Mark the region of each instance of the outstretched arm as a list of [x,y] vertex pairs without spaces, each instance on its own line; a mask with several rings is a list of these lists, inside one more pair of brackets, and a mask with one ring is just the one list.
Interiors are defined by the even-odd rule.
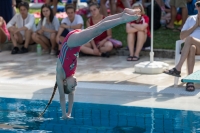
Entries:
[[66,111],[66,102],[65,98],[64,87],[63,80],[65,79],[64,72],[63,68],[59,59],[58,57],[57,62],[57,66],[56,70],[57,68],[56,72],[57,70],[56,75],[56,80],[58,87],[60,98],[60,102],[62,113],[62,118],[65,119],[67,118]]
[[135,20],[136,20],[140,17],[136,14],[140,11],[139,10],[127,9],[125,9],[124,12],[114,15],[109,16],[105,18],[98,23],[92,26],[87,28],[87,29],[80,31],[82,32],[77,32],[71,35],[68,40],[67,43],[69,47],[75,47],[80,46],[87,43],[88,42],[105,31],[114,27],[120,24],[128,22]]

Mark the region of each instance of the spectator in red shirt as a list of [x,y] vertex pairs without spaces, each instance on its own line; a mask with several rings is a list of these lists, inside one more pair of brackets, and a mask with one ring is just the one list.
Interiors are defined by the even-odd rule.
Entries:
[[[140,59],[139,56],[140,52],[143,47],[149,47],[150,45],[150,36],[149,23],[149,19],[147,15],[145,15],[144,9],[142,5],[143,4],[137,3],[132,6],[133,9],[140,9],[141,11],[141,15],[140,19],[131,22],[126,24],[127,39],[128,45],[129,50],[130,54],[127,59],[127,61],[138,61]],[[136,50],[134,50],[135,48],[135,44],[136,46]]]
[[[109,57],[109,53],[107,53],[113,49],[113,45],[112,44],[108,39],[110,39],[112,37],[112,33],[111,29],[107,29],[109,30],[105,31],[100,35],[96,37],[88,43],[81,46],[81,52],[87,54],[94,55],[98,56]],[[100,21],[105,18],[101,13],[100,15],[99,5],[96,3],[91,3],[89,6],[90,11],[92,16],[87,20],[87,27],[94,25]]]

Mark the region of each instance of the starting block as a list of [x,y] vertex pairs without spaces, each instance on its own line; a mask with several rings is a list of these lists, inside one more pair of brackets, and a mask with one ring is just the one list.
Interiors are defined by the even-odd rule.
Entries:
[[181,78],[181,82],[185,82],[188,83],[186,82],[200,83],[200,70],[199,70],[195,72],[194,72],[191,74],[182,79]]

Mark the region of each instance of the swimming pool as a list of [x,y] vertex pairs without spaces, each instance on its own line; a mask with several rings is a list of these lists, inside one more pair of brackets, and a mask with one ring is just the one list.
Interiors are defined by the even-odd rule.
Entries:
[[128,106],[122,106],[101,104],[79,103],[74,103],[72,115],[75,119],[64,120],[60,119],[61,114],[60,105],[58,101],[53,101],[42,119],[37,118],[38,114],[42,112],[48,101],[40,100],[28,100],[22,99],[4,98],[0,98],[0,133],[21,132],[45,133],[47,132],[60,133],[64,132],[65,133],[164,133],[191,133],[200,132],[200,112],[179,110],[162,109],[154,108],[147,108]]

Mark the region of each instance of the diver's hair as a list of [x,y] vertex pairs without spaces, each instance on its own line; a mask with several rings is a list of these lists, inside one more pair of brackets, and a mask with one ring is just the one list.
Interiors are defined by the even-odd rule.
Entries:
[[48,107],[51,103],[54,97],[57,87],[57,83],[56,81],[52,95],[49,101],[44,110],[39,116],[40,117],[42,117]]

